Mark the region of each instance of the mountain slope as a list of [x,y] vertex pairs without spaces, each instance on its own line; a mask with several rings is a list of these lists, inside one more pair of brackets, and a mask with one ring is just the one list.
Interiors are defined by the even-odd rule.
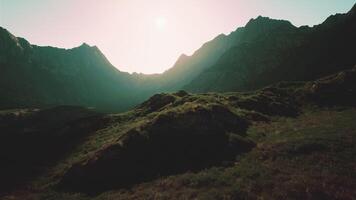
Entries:
[[240,42],[224,53],[214,65],[204,71],[190,83],[183,87],[189,91],[197,92],[218,91],[243,91],[256,89],[279,81],[310,80],[341,70],[356,63],[356,56],[353,49],[356,44],[354,37],[356,34],[356,25],[355,6],[350,12],[329,17],[323,24],[313,27],[295,27],[286,21],[276,20],[263,17],[259,17],[249,22],[242,30]]
[[264,17],[259,17],[250,21],[245,27],[240,28],[228,35],[221,35],[206,43],[191,56],[182,55],[173,67],[162,74],[153,75],[133,74],[124,73],[114,68],[97,47],[91,47],[85,44],[79,47],[71,49],[62,49],[50,47],[41,47],[29,44],[25,39],[16,37],[4,29],[0,28],[0,95],[0,108],[5,109],[11,108],[44,107],[59,105],[76,105],[94,108],[101,111],[108,112],[127,111],[157,92],[172,92],[184,89],[193,92],[224,91],[246,91],[256,89],[281,81],[311,80],[341,70],[356,63],[354,51],[356,30],[355,23],[355,7],[348,13],[329,17],[323,24],[313,27],[294,27],[290,22],[282,20],[275,20]]
[[[350,200],[354,199],[356,183],[353,166],[356,161],[354,157],[356,150],[355,146],[352,142],[356,136],[354,120],[356,120],[356,109],[335,109],[315,110],[307,111],[296,118],[277,118],[271,123],[256,123],[248,129],[247,136],[257,141],[257,147],[251,151],[238,157],[236,163],[230,166],[209,168],[198,172],[190,172],[161,178],[137,185],[129,189],[113,190],[104,193],[93,199],[102,200],[118,199],[122,200],[155,199],[163,200],[168,199],[187,199],[210,200],[222,199],[229,200],[242,199],[246,200],[267,199],[283,199],[287,200],[308,199],[339,199]],[[49,197],[60,199],[61,195],[53,193]],[[66,198],[75,197],[74,195],[67,195]],[[86,199],[84,194],[81,198]]]
[[[205,45],[191,57],[181,56],[175,67],[162,75],[127,74],[116,70],[98,50],[85,44],[69,50],[31,45],[25,40],[14,36],[4,29],[0,29],[0,109],[19,106],[26,107],[43,107],[39,109],[28,108],[0,111],[0,200],[53,200],[72,199],[93,200],[116,199],[230,199],[338,199],[353,200],[356,194],[355,155],[356,121],[356,68],[353,47],[355,26],[354,7],[349,13],[332,16],[319,26],[298,28],[286,21],[259,17],[228,36],[221,36]],[[245,92],[207,93],[194,94],[183,91],[156,94],[127,112],[116,114],[101,114],[91,109],[73,106],[45,107],[61,104],[92,106],[109,111],[124,109],[135,104],[146,96],[162,90],[172,90],[191,79],[195,79],[186,87],[193,91],[225,91],[250,90]]]
[[240,35],[240,31],[238,30],[228,35],[221,34],[212,40],[206,43],[200,48],[191,56],[187,56],[183,54],[179,57],[177,61],[173,67],[166,71],[158,78],[160,82],[161,86],[161,90],[166,91],[176,91],[180,89],[192,80],[203,71],[207,69],[217,62],[216,61],[221,57],[220,56],[233,46],[234,46]]
[[57,105],[79,105],[112,112],[125,110],[135,105],[147,97],[140,94],[139,89],[135,87],[135,82],[130,74],[121,72],[111,65],[97,47],[84,44],[79,47],[71,49],[62,49],[50,47],[41,47],[29,44],[25,39],[17,38],[4,29],[0,29],[0,92],[2,96],[0,103],[0,108],[39,107]]
[[220,55],[233,45],[232,37],[221,35],[212,41],[207,43],[192,56],[181,55],[175,66],[161,75],[130,74],[121,72],[114,68],[97,47],[84,44],[79,47],[71,49],[63,49],[51,47],[41,47],[31,44],[24,39],[15,37],[5,29],[0,28],[0,93],[4,95],[0,100],[0,109],[25,107],[45,107],[57,105],[77,105],[96,108],[101,111],[114,112],[128,110],[153,94],[158,92],[179,90],[184,85],[195,77],[206,68],[216,62]]
[[40,110],[38,109],[26,109],[4,110],[0,111],[0,157],[1,161],[0,172],[0,193],[13,189],[19,188],[25,183],[40,175],[46,169],[65,155],[78,144],[81,140],[97,130],[106,126],[108,120],[101,114],[81,107],[67,106],[62,106],[53,108]]

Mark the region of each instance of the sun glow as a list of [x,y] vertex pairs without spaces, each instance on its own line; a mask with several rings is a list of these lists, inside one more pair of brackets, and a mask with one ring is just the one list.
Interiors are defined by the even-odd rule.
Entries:
[[[246,24],[251,18],[255,18],[260,15],[278,19],[284,19],[289,20],[297,26],[306,25],[312,26],[320,23],[333,13],[345,13],[355,4],[355,0],[308,0],[290,1],[276,0],[272,1],[252,0],[154,0],[147,1],[143,0],[107,0],[103,1],[91,0],[36,0],[32,1],[20,0],[0,0],[0,26],[7,29],[15,35],[26,38],[33,44],[44,46],[52,46],[64,48],[72,48],[80,45],[84,42],[98,47],[113,65],[122,71],[149,73],[160,73],[172,67],[181,54],[191,55],[206,42],[211,40],[221,33],[227,34]],[[57,37],[58,33],[62,37]]]
[[167,19],[163,17],[159,17],[155,19],[155,23],[156,27],[160,30],[164,29],[167,23]]

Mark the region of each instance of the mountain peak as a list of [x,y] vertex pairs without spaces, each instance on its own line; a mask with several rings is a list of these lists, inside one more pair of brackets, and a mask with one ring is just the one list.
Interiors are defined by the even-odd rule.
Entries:
[[356,3],[355,3],[351,10],[349,12],[350,14],[354,14],[356,11]]
[[355,17],[356,11],[356,2],[349,12],[348,12],[345,14],[349,17]]
[[85,43],[83,43],[79,46],[72,49],[73,50],[78,50],[86,52],[96,52],[101,54],[101,53],[100,49],[96,46],[91,46],[88,44],[84,42]]
[[270,21],[268,20],[272,20],[268,17],[264,17],[260,15],[256,18],[251,18],[247,24],[246,26],[256,23],[260,23]]
[[220,34],[213,39],[215,39],[220,40],[218,39],[222,39],[226,37],[227,37],[227,35],[222,33],[223,34]]
[[[0,27],[0,51],[8,51],[17,52],[17,53],[21,52],[25,49],[31,48],[31,47],[30,43],[26,40],[22,38],[17,37],[11,34],[7,29]],[[14,50],[9,50],[12,49]]]
[[353,21],[355,20],[356,4],[355,4],[350,11],[344,14],[338,13],[334,15],[329,16],[322,24],[316,26],[327,27],[332,27],[336,24],[342,22],[348,21],[349,20]]
[[183,54],[180,55],[178,59],[179,60],[185,60],[190,56],[187,56],[187,55],[183,53]]
[[183,54],[180,55],[175,64],[175,66],[178,65],[182,65],[188,61],[189,56],[187,56],[187,55],[183,53]]
[[8,32],[8,31],[0,26],[0,33],[7,32]]
[[10,33],[7,29],[0,27],[0,35],[3,39],[8,38],[9,38],[14,41],[18,42],[17,39],[18,41],[17,37],[16,37]]
[[268,17],[258,16],[257,18],[253,19],[252,19],[246,24],[245,29],[245,33],[249,38],[253,38],[257,37],[261,34],[268,33],[268,32],[277,30],[278,31],[291,30],[289,29],[297,28],[288,21],[284,20],[272,19]]
[[246,28],[253,27],[265,26],[265,25],[269,26],[273,26],[277,25],[279,26],[294,27],[290,22],[286,20],[282,20],[274,19],[268,17],[258,16],[258,17],[254,19],[255,18],[250,19],[248,23],[246,24]]
[[83,43],[79,46],[73,49],[89,50],[95,52],[97,52],[101,54],[101,52],[99,48],[95,45],[94,46],[90,46],[90,45],[84,42],[85,43]]
[[91,46],[84,42],[85,43],[83,43],[78,47],[81,48],[91,48]]

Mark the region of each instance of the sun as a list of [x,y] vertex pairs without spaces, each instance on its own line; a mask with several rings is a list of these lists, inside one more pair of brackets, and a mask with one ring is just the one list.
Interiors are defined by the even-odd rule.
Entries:
[[164,29],[167,23],[167,19],[164,17],[159,17],[155,19],[155,23],[156,27],[160,30]]

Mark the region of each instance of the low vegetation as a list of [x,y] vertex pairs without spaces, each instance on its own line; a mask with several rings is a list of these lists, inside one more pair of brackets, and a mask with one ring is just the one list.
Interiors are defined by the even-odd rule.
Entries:
[[[41,173],[25,181],[19,180],[16,184],[22,184],[23,190],[18,189],[7,195],[6,199],[172,199],[352,199],[355,194],[355,148],[353,142],[356,134],[354,101],[349,100],[355,95],[356,68],[315,81],[306,83],[280,83],[254,92],[242,93],[222,93],[190,94],[183,91],[170,94],[157,94],[131,111],[123,114],[107,115],[78,115],[74,118],[70,118],[66,115],[57,115],[66,120],[48,124],[55,129],[42,129],[54,133],[54,136],[67,136],[65,141],[54,137],[58,145],[76,141],[54,158]],[[21,173],[22,168],[7,168],[11,173]],[[37,116],[44,116],[50,120],[45,111],[35,111]],[[13,158],[13,152],[5,151],[4,158]],[[78,130],[75,125],[79,121],[85,124]],[[33,118],[19,117],[24,123]],[[100,123],[95,127],[93,119]],[[24,117],[29,112],[20,112]],[[79,110],[71,109],[75,114]],[[80,130],[82,134],[73,134]],[[48,138],[40,134],[39,138]],[[16,146],[23,152],[22,146]],[[2,116],[8,116],[7,111]],[[16,114],[15,121],[19,120]]]

